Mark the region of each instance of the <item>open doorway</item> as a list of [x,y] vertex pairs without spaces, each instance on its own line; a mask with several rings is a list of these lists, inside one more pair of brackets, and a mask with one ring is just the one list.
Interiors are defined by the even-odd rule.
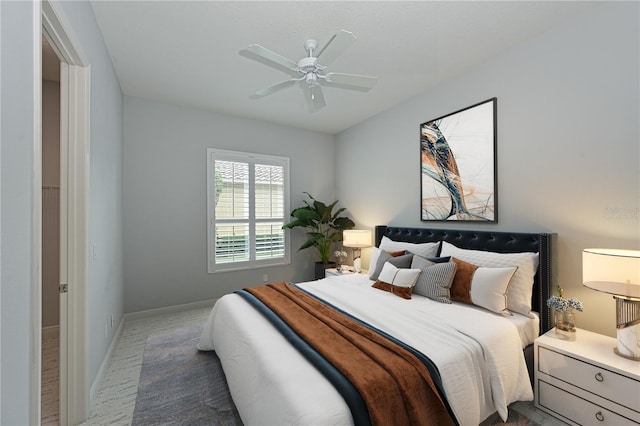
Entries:
[[[86,300],[88,277],[89,232],[88,228],[90,159],[89,155],[90,65],[70,27],[66,21],[60,5],[50,0],[44,0],[39,3],[41,7],[42,27],[38,29],[37,39],[44,38],[59,60],[59,164],[52,167],[59,169],[59,273],[58,282],[60,289],[58,293],[59,325],[59,405],[58,425],[81,424],[88,417],[90,401],[87,379],[88,362]],[[31,407],[33,418],[42,418],[35,413],[40,413],[44,381],[40,380],[37,386],[32,386]],[[39,315],[45,321],[44,292],[51,290],[42,284],[37,290],[44,305]],[[34,326],[33,334],[36,342],[41,343],[42,325],[39,320]],[[43,200],[37,203],[37,211],[46,208],[44,197],[48,190],[42,190]],[[34,243],[37,247],[44,243],[44,236],[38,235]],[[40,364],[31,374],[42,374]],[[45,148],[43,135],[42,155]],[[43,83],[43,94],[47,89]],[[41,170],[44,179],[45,170]]]
[[41,425],[46,426],[60,425],[60,367],[60,299],[59,295],[60,275],[60,103],[60,77],[61,61],[45,37],[42,37],[42,210],[42,335],[41,349]]

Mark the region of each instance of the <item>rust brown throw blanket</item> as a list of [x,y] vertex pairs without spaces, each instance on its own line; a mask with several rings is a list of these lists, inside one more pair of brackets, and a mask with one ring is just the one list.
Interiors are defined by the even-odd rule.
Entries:
[[410,352],[372,330],[340,313],[292,285],[285,283],[277,283],[246,289],[271,309],[318,352],[333,364],[358,390],[366,403],[372,425],[446,425],[455,424],[439,395],[429,372],[422,362]]

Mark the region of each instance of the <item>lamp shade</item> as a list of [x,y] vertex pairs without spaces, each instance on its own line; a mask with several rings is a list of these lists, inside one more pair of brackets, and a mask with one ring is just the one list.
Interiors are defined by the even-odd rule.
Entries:
[[589,248],[583,250],[583,284],[587,287],[600,291],[616,295],[634,298],[640,298],[640,251],[634,250]]
[[370,230],[344,230],[343,233],[343,246],[353,248],[363,248],[371,246],[372,234]]

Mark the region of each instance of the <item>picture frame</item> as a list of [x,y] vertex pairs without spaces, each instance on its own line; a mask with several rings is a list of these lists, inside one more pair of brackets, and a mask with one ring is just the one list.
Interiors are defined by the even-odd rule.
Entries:
[[494,97],[457,111],[420,124],[420,205],[422,221],[453,221],[498,223],[497,196],[497,98]]

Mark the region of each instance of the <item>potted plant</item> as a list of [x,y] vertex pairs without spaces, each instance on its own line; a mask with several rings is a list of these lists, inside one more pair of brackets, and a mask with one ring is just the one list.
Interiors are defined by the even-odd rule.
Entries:
[[339,216],[347,209],[341,208],[334,213],[333,210],[339,201],[337,200],[328,205],[317,200],[307,192],[303,192],[310,198],[310,201],[303,200],[305,205],[295,209],[290,213],[294,220],[284,225],[282,229],[292,229],[298,227],[305,228],[307,235],[307,239],[299,249],[300,251],[314,246],[320,260],[320,266],[316,266],[316,279],[324,277],[324,269],[329,266],[332,244],[342,240],[342,231],[354,228],[355,224],[352,220],[345,216]]

